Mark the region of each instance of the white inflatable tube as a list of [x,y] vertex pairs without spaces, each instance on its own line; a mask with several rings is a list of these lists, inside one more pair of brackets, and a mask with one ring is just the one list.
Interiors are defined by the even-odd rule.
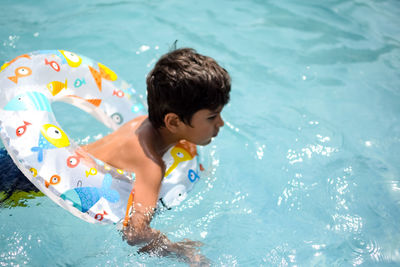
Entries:
[[[108,127],[115,130],[123,124],[137,116],[146,114],[146,105],[141,96],[125,82],[119,79],[113,71],[102,64],[80,55],[62,50],[50,50],[48,51],[38,51],[20,56],[2,66],[0,74],[0,136],[8,152],[17,166],[34,185],[56,203],[76,216],[88,222],[115,223],[126,222],[134,196],[131,192],[134,178],[131,174],[107,165],[85,153],[68,135],[59,125],[50,104],[57,101],[69,103],[89,113]],[[163,157],[167,167],[166,176],[163,180],[159,197],[161,204],[168,208],[179,204],[199,179],[199,168],[197,151],[182,142],[167,151]]]

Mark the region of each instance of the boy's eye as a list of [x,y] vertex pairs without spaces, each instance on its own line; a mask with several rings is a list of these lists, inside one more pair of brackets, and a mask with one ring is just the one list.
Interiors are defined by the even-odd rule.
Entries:
[[209,120],[213,120],[217,117],[216,116],[216,115],[209,117],[208,118]]

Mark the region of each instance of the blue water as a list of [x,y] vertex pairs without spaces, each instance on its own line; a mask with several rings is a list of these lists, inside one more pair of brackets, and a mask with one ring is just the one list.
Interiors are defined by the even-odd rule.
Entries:
[[[182,206],[159,215],[152,221],[152,227],[160,230],[176,241],[187,238],[204,242],[201,253],[211,260],[213,266],[400,266],[400,49],[400,2],[394,0],[264,1],[260,0],[238,1],[180,1],[176,0],[158,1],[21,1],[2,0],[0,15],[0,61],[4,62],[26,52],[42,49],[65,49],[91,57],[110,67],[144,95],[145,91],[145,77],[157,58],[168,50],[176,39],[179,47],[194,47],[201,53],[214,57],[231,73],[233,86],[230,104],[222,111],[227,124],[206,151],[211,158],[210,172],[197,186]],[[26,207],[0,208],[0,265],[56,266],[180,266],[185,264],[172,258],[159,258],[137,254],[137,248],[127,245],[113,226],[92,225],[79,220],[57,206],[46,197],[25,200]],[[94,140],[99,132],[106,134],[96,123],[83,123],[88,118],[69,115],[62,119],[69,132],[81,143]],[[71,114],[67,106],[59,106],[59,113]]]

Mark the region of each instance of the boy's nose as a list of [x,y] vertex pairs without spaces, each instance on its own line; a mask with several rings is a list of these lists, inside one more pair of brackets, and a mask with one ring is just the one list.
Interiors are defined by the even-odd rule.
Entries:
[[221,115],[219,115],[218,127],[223,127],[224,125],[225,124],[223,119]]

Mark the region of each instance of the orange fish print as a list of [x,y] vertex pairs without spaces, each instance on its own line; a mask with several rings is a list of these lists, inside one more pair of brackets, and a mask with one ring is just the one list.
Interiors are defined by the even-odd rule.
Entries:
[[0,70],[0,72],[7,67],[13,63],[17,60],[21,58],[24,58],[31,59],[29,55],[27,54],[23,54],[25,55],[21,55],[17,57],[10,61],[3,64]]
[[19,137],[23,135],[26,131],[28,125],[31,125],[31,123],[24,121],[23,120],[24,124],[25,125],[19,126],[16,130],[16,136]]
[[45,185],[47,189],[50,185],[57,185],[59,182],[60,184],[61,178],[59,175],[55,174],[56,175],[51,176],[50,181],[45,180]]
[[104,213],[97,213],[94,218],[99,221],[102,221],[103,220],[105,215],[107,215],[109,214],[105,211],[102,212]]
[[114,96],[116,96],[120,98],[124,97],[124,92],[121,90],[115,90],[114,88],[113,95]]
[[58,63],[57,62],[53,60],[54,61],[48,61],[46,58],[45,60],[45,65],[49,65],[52,68],[57,72],[61,71],[60,70],[60,67]]
[[102,78],[110,81],[114,81],[117,80],[117,75],[110,69],[104,65],[100,63],[98,63],[99,71],[90,66],[88,66],[91,73],[99,89],[99,91],[102,91]]
[[28,67],[27,67],[21,66],[23,67],[17,67],[19,68],[15,69],[15,76],[8,77],[10,80],[17,84],[19,78],[26,77],[32,74],[32,70]]
[[101,99],[87,99],[74,95],[68,95],[68,97],[72,97],[77,98],[84,100],[89,103],[97,107],[99,107],[102,101]]

